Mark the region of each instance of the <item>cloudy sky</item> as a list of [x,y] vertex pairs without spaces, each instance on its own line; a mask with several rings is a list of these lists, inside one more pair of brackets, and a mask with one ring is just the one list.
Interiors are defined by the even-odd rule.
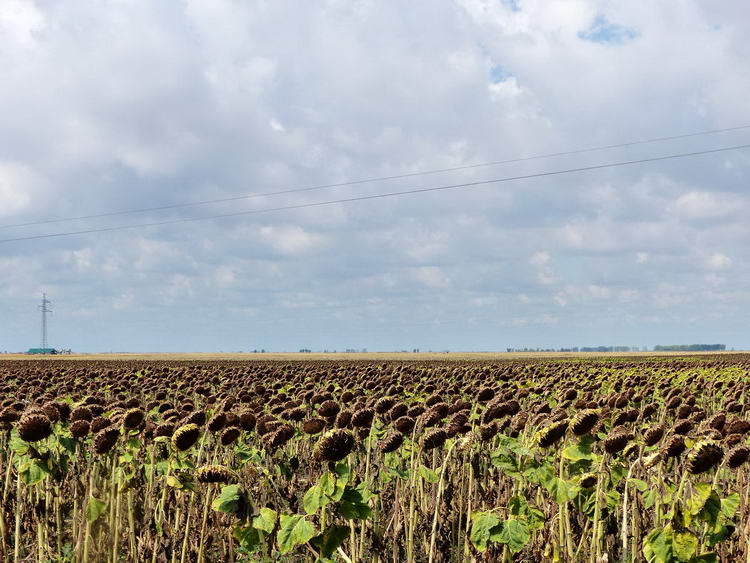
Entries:
[[[102,1],[2,0],[0,12],[0,239],[194,218],[537,173],[750,143],[750,129],[518,162],[213,204],[16,227],[10,225],[196,202],[462,166],[750,124],[750,21],[745,0],[590,1],[578,0],[247,1],[227,0]],[[53,301],[49,344],[81,351],[203,351],[333,349],[499,350],[507,347],[718,342],[749,348],[750,149],[686,158],[413,195],[90,234],[0,243],[0,350],[21,350],[39,344],[38,302],[44,290]]]

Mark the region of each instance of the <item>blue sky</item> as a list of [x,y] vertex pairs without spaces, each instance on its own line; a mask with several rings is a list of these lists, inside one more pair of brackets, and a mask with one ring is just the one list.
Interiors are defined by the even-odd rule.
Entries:
[[598,15],[594,20],[589,28],[578,32],[578,36],[582,39],[597,43],[610,44],[622,44],[637,38],[640,33],[634,28],[630,28],[611,23],[602,15]]
[[[63,7],[53,3],[6,0],[0,6],[0,225],[206,200],[456,166],[690,132],[750,124],[750,23],[741,0],[708,5],[698,0],[617,3],[576,0],[415,2],[235,2],[228,0],[144,3],[84,1]],[[204,351],[328,349],[502,350],[507,347],[722,342],[737,348],[748,348],[749,152],[735,151],[708,156],[428,194],[116,232],[0,244],[0,350],[22,350],[39,343],[37,305],[43,291],[54,301],[49,343],[80,351]],[[0,230],[0,238],[210,215],[517,175],[750,142],[748,130],[590,153],[198,207]]]

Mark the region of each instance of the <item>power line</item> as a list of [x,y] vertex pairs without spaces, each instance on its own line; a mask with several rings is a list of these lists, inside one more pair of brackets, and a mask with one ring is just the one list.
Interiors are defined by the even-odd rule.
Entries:
[[184,218],[146,223],[134,224],[64,232],[4,239],[0,239],[0,243],[4,243],[31,240],[116,231],[121,230],[142,228],[235,217],[256,214],[323,206],[430,192],[445,190],[465,188],[528,179],[552,176],[610,168],[718,153],[734,150],[750,148],[750,143],[732,146],[625,161],[614,162],[538,173],[462,183],[411,189],[407,190],[316,202],[228,213],[201,217]]
[[550,153],[452,167],[362,179],[268,192],[265,192],[207,200],[101,213],[4,225],[0,225],[0,229],[5,229],[66,222],[124,215],[186,208],[258,198],[297,193],[349,186],[451,172],[515,163],[562,156],[566,156],[646,144],[741,130],[750,129],[750,124],[732,127],[631,141],[614,144]]

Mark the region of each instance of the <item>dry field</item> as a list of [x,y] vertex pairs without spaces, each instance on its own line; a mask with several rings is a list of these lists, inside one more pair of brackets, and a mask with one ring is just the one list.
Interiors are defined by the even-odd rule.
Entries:
[[670,562],[750,561],[750,531],[748,354],[592,355],[455,354],[102,356],[0,359],[0,561],[174,562],[233,561],[586,561],[647,561]]
[[648,352],[510,352],[420,352],[416,353],[404,352],[328,353],[306,353],[284,352],[258,353],[104,353],[51,356],[18,354],[0,354],[0,366],[4,360],[23,361],[75,360],[98,361],[233,361],[278,361],[282,362],[331,361],[351,362],[356,361],[383,362],[461,362],[492,361],[496,362],[519,359],[547,359],[626,358],[697,357],[744,356],[747,352],[739,351],[703,352]]

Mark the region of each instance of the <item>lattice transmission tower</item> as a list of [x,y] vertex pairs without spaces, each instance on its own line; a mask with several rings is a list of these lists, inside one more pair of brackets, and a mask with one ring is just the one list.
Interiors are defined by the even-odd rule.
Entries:
[[39,307],[42,316],[41,323],[41,348],[44,349],[48,348],[47,341],[47,313],[53,312],[49,306],[53,303],[46,298],[46,293],[43,293],[43,298],[41,304]]

